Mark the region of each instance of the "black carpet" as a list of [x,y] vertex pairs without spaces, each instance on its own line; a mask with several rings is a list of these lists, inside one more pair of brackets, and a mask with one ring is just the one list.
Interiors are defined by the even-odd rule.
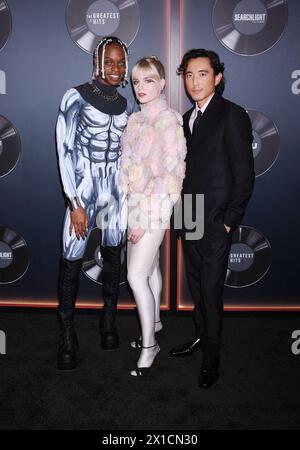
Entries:
[[174,359],[168,356],[168,351],[173,345],[181,343],[191,336],[193,331],[191,318],[187,316],[163,316],[164,329],[158,334],[161,351],[156,360],[150,377],[137,379],[129,375],[138,357],[138,351],[129,347],[129,340],[139,335],[136,317],[131,313],[122,314],[117,318],[122,342],[119,350],[108,352],[101,350],[98,332],[98,317],[96,312],[77,312],[76,323],[80,347],[80,366],[75,372],[61,373],[56,370],[57,324],[55,311],[4,310],[0,312],[0,329],[6,333],[7,343],[7,355],[0,355],[1,381],[0,386],[0,429],[19,429],[148,430],[174,429],[179,430],[300,429],[300,355],[294,355],[291,351],[293,329],[300,329],[300,315],[293,314],[225,316],[223,337],[221,377],[217,384],[207,391],[200,390],[197,386],[198,371],[201,363],[201,351],[188,358]]

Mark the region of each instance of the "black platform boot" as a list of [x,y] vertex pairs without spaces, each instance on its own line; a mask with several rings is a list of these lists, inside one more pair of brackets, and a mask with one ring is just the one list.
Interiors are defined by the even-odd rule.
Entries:
[[112,246],[106,247],[101,246],[101,251],[103,259],[102,279],[103,287],[103,295],[104,303],[100,319],[100,332],[102,344],[102,348],[105,350],[112,350],[119,347],[119,341],[115,321],[115,315],[117,306],[119,290],[121,263],[121,249],[122,245],[120,244],[119,246],[111,247]]
[[77,366],[77,360],[78,342],[74,326],[73,318],[79,283],[79,277],[82,264],[82,259],[74,261],[70,261],[63,259],[61,260],[60,271],[58,293],[59,302],[58,311],[58,318],[60,330],[58,355],[57,356],[57,368],[60,370],[74,370]]

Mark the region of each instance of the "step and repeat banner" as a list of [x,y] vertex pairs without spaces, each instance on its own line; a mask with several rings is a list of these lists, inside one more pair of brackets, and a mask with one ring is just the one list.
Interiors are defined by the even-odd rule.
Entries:
[[[68,0],[0,0],[0,306],[55,306],[61,242],[62,222],[65,208],[57,163],[55,143],[55,126],[59,103],[66,90],[91,79],[93,49],[103,36],[116,35],[128,44],[130,69],[141,56],[156,54],[166,66],[166,93],[170,106],[183,113],[191,107],[176,69],[184,52],[192,48],[206,48],[216,51],[225,65],[226,86],[224,96],[246,108],[252,124],[256,180],[255,189],[242,225],[234,232],[225,285],[225,308],[229,310],[300,309],[298,278],[298,210],[300,161],[299,148],[300,141],[299,114],[300,92],[300,2],[279,0],[150,0]],[[168,230],[160,253],[164,287],[161,308],[184,310],[192,308],[192,302],[186,282],[181,244]],[[97,308],[101,303],[101,275],[102,261],[99,243],[99,230],[95,227],[89,239],[83,265],[78,307]],[[120,308],[133,308],[134,304],[126,282],[126,241],[123,245]],[[122,92],[137,108],[129,83]]]

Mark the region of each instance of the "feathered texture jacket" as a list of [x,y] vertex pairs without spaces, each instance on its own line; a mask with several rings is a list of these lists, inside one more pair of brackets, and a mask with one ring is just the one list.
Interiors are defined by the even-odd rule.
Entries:
[[[129,218],[129,228],[159,228],[168,226],[173,206],[179,199],[185,174],[186,143],[183,132],[181,115],[168,107],[164,95],[158,101],[153,104],[141,106],[141,111],[134,113],[130,116],[125,130],[121,139],[121,163],[119,180],[123,190],[128,194]],[[133,220],[139,221],[134,225]]]

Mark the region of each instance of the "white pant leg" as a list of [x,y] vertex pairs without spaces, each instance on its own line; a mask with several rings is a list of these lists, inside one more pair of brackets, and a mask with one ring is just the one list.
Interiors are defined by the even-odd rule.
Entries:
[[137,244],[132,244],[129,240],[127,251],[127,256],[128,280],[133,292],[139,315],[142,331],[143,346],[147,347],[155,344],[154,327],[156,302],[154,297],[159,291],[159,286],[154,288],[155,294],[153,293],[149,283],[149,277],[155,275],[152,281],[156,278],[159,283],[159,277],[156,271],[159,270],[159,249],[164,237],[166,229],[160,229],[145,233]]

